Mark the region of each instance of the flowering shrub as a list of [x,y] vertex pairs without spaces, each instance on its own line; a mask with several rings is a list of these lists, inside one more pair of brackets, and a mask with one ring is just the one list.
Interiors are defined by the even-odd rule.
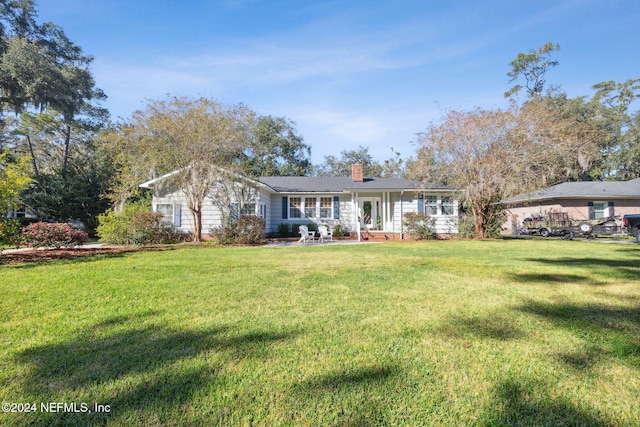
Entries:
[[31,247],[52,247],[58,249],[62,247],[68,247],[80,245],[88,241],[88,234],[83,231],[75,229],[68,223],[53,223],[37,222],[22,229],[22,240],[25,245]]

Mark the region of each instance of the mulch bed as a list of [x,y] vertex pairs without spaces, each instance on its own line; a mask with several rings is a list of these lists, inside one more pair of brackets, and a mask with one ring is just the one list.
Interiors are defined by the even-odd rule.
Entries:
[[135,247],[108,247],[104,248],[79,248],[40,250],[30,250],[0,254],[0,265],[11,265],[29,263],[35,263],[48,262],[58,260],[92,257],[103,255],[115,255],[132,252],[141,251],[152,251],[169,250],[172,248],[163,247],[139,248]]

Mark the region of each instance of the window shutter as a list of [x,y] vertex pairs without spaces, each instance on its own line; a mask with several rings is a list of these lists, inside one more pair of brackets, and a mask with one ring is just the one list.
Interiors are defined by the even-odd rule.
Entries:
[[418,198],[418,211],[419,213],[423,213],[425,212],[424,207],[424,198]]
[[614,217],[615,215],[614,204],[615,203],[611,201],[609,202],[608,203],[608,216],[610,217]]
[[173,223],[174,227],[181,227],[181,205],[177,204],[173,204]]
[[231,218],[234,220],[238,219],[240,215],[240,205],[237,203],[232,203],[229,205],[229,209],[231,214]]
[[333,199],[333,218],[336,219],[340,219],[339,199],[339,197],[338,196],[334,196]]
[[288,219],[288,197],[284,196],[283,198],[282,196],[282,219]]
[[588,219],[595,219],[594,203],[592,202],[588,202]]

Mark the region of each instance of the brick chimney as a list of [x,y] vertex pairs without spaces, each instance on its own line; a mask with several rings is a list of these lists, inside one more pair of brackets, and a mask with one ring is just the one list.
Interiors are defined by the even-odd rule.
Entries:
[[353,164],[352,167],[352,180],[355,182],[363,182],[364,178],[363,173],[363,168],[362,164]]

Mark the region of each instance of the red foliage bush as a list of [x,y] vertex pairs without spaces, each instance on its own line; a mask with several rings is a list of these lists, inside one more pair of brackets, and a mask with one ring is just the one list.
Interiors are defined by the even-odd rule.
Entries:
[[81,245],[88,241],[88,234],[83,231],[75,229],[68,223],[53,223],[37,222],[22,229],[22,242],[27,246],[36,248],[41,247],[52,247],[58,249],[64,247],[69,247]]

